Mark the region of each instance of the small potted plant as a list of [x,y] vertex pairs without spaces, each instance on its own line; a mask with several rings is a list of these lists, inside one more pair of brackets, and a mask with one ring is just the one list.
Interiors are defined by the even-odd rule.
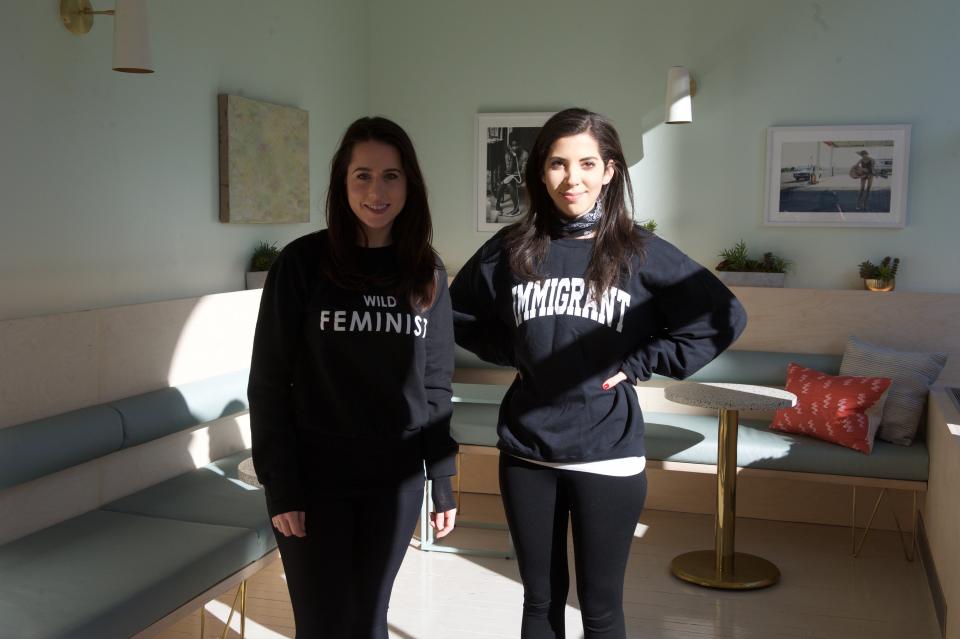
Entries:
[[900,259],[887,256],[881,260],[880,265],[875,265],[869,260],[862,262],[859,266],[859,275],[863,279],[865,288],[870,291],[883,292],[893,291],[895,287],[895,278],[899,267]]
[[264,241],[260,241],[256,246],[251,257],[249,270],[246,274],[246,289],[263,288],[267,274],[280,252],[275,243],[268,243]]
[[655,233],[657,229],[657,223],[654,219],[650,219],[640,223],[639,224],[640,227],[651,233]]
[[732,248],[723,250],[719,255],[724,259],[715,267],[719,278],[730,286],[784,287],[786,273],[790,266],[790,262],[770,252],[764,253],[761,259],[751,259],[748,255],[745,243],[742,239]]

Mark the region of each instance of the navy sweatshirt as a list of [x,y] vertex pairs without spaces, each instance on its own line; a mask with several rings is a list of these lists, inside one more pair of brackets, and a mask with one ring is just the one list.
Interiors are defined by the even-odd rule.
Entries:
[[[456,444],[450,436],[453,336],[449,293],[442,265],[438,265],[438,288],[434,305],[422,313],[413,310],[407,300],[388,289],[348,290],[334,286],[320,268],[328,248],[328,233],[321,231],[297,239],[286,246],[269,272],[262,296],[256,331],[248,391],[255,470],[265,489],[269,514],[304,510],[308,492],[378,491],[399,486],[401,490],[419,490],[423,484],[425,463],[427,476],[434,481],[434,500],[439,511],[453,508],[449,477],[455,474]],[[398,270],[395,248],[391,247],[360,249],[360,269],[369,274],[393,274]]]
[[[649,379],[654,373],[682,380],[712,360],[738,338],[746,324],[746,313],[732,293],[710,272],[658,236],[639,230],[644,239],[644,254],[633,258],[630,279],[604,292],[597,304],[588,295],[584,277],[594,246],[593,239],[554,238],[537,282],[523,282],[512,274],[503,244],[504,230],[483,245],[457,275],[451,286],[456,342],[489,362],[517,367],[519,374],[504,397],[498,421],[499,449],[519,457],[552,462],[581,462],[645,455],[642,417],[633,383]],[[604,391],[602,382],[623,370],[631,383],[622,383]]]

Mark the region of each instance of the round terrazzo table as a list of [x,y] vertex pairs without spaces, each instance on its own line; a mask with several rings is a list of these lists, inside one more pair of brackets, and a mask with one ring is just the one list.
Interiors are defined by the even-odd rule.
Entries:
[[717,516],[715,522],[715,548],[685,553],[674,558],[671,564],[671,572],[680,579],[702,586],[722,589],[745,590],[767,587],[777,582],[781,574],[773,563],[753,555],[735,552],[735,536],[738,420],[740,410],[768,411],[795,406],[797,397],[792,393],[774,388],[740,384],[701,383],[685,382],[667,387],[663,394],[668,400],[685,405],[717,409],[719,413],[717,476]]
[[258,480],[253,464],[252,458],[245,458],[238,466],[238,478],[245,483],[258,487],[262,487]]

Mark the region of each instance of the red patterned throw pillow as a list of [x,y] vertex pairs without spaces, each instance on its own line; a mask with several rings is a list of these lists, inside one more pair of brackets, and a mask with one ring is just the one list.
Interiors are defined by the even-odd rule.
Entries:
[[873,377],[834,376],[790,363],[787,370],[786,390],[795,394],[798,400],[795,407],[777,410],[770,429],[806,435],[841,445],[868,454],[872,451],[874,438],[880,423],[882,409],[891,380],[887,378]]

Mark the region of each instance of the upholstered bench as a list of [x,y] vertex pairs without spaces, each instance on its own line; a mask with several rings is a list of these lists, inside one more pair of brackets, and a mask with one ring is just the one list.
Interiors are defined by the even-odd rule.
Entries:
[[[929,456],[925,442],[920,438],[908,447],[877,440],[870,455],[813,438],[768,430],[770,419],[753,419],[740,415],[737,448],[737,461],[741,476],[765,476],[844,484],[854,487],[854,509],[857,486],[881,488],[877,506],[888,488],[913,492],[913,530],[916,531],[916,495],[926,490]],[[716,414],[696,414],[659,410],[644,412],[648,467],[690,472],[716,472],[718,423]],[[788,363],[793,362],[831,374],[837,374],[842,357],[834,355],[748,351],[727,351],[692,376],[687,381],[738,383],[780,387],[784,385]],[[455,383],[452,434],[464,453],[495,446],[497,441],[496,426],[500,402],[508,386],[503,384]],[[492,368],[462,351],[458,356],[458,366]],[[658,388],[676,382],[669,378],[656,377],[637,386]],[[904,548],[909,559],[913,554]]]
[[[271,555],[275,544],[261,491],[238,480],[237,466],[250,452],[241,451],[203,467],[172,478],[85,513],[0,546],[0,637],[19,639],[57,637],[130,637],[189,605],[197,607],[235,583],[239,583]],[[0,488],[6,488],[246,409],[246,371],[233,373],[131,397],[0,430]]]

